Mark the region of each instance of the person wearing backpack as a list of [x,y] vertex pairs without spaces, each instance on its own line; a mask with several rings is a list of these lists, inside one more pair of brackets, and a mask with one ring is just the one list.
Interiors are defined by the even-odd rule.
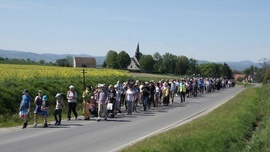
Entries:
[[26,128],[28,124],[27,124],[28,122],[27,117],[28,117],[31,105],[31,100],[32,100],[30,96],[29,97],[29,93],[28,90],[24,90],[23,92],[22,99],[20,104],[19,115],[24,122],[22,129]]
[[61,125],[62,114],[62,110],[64,106],[63,99],[62,100],[62,95],[61,93],[57,93],[55,97],[56,97],[56,104],[54,112],[55,124],[56,125]]
[[68,122],[71,118],[71,111],[72,111],[74,115],[76,120],[77,120],[78,115],[76,110],[77,102],[77,91],[76,93],[75,88],[72,84],[69,88],[69,91],[67,92],[68,108],[68,115],[67,113],[68,120],[67,118]]
[[40,90],[39,89],[38,94],[35,98],[34,103],[35,103],[34,116],[34,125],[32,126],[36,127],[37,125],[37,119],[38,115],[42,115],[41,107],[42,101],[43,92],[44,91]]
[[42,109],[42,115],[44,119],[44,123],[43,128],[47,128],[48,126],[47,121],[49,109],[49,104],[50,106],[48,99],[48,98],[45,94],[42,98],[41,111]]

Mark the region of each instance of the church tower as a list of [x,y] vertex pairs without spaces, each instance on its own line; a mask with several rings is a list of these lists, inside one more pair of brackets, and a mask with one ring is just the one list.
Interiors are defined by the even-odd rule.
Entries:
[[138,42],[137,47],[135,54],[135,56],[139,62],[140,58],[140,53],[139,44]]
[[135,54],[131,59],[130,57],[131,61],[128,67],[126,68],[130,71],[134,71],[139,72],[140,70],[140,63],[139,62],[141,55],[139,47],[139,43],[138,42]]

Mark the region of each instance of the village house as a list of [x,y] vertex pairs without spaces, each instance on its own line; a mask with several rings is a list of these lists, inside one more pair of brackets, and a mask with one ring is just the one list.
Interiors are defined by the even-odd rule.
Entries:
[[97,67],[96,60],[95,58],[91,57],[74,57],[73,63],[73,67],[75,68],[78,67],[91,68],[95,68]]

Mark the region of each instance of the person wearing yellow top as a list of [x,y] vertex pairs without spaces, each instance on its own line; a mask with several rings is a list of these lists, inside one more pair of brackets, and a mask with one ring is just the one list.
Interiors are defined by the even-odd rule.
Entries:
[[181,103],[185,102],[186,90],[186,83],[185,85],[184,79],[182,79],[180,85],[179,84],[179,89],[181,101]]
[[90,113],[89,108],[90,110],[90,105],[89,105],[91,100],[92,92],[91,86],[89,84],[87,87],[86,85],[86,90],[84,91],[82,96],[83,98],[83,111],[85,120],[89,120],[90,118]]
[[169,94],[170,96],[169,91],[168,83],[166,81],[164,84],[163,92],[162,90],[163,98],[163,102],[165,106],[168,106],[169,102]]

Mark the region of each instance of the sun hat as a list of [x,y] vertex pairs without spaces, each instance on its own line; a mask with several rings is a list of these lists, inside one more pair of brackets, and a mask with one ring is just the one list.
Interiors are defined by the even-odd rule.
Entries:
[[100,87],[104,87],[105,85],[104,84],[100,84]]
[[57,93],[55,97],[60,97],[61,95],[61,93]]
[[43,91],[41,90],[39,90],[38,93],[43,93]]
[[72,85],[71,86],[70,84],[69,89],[70,89],[74,88],[72,89],[76,88]]

